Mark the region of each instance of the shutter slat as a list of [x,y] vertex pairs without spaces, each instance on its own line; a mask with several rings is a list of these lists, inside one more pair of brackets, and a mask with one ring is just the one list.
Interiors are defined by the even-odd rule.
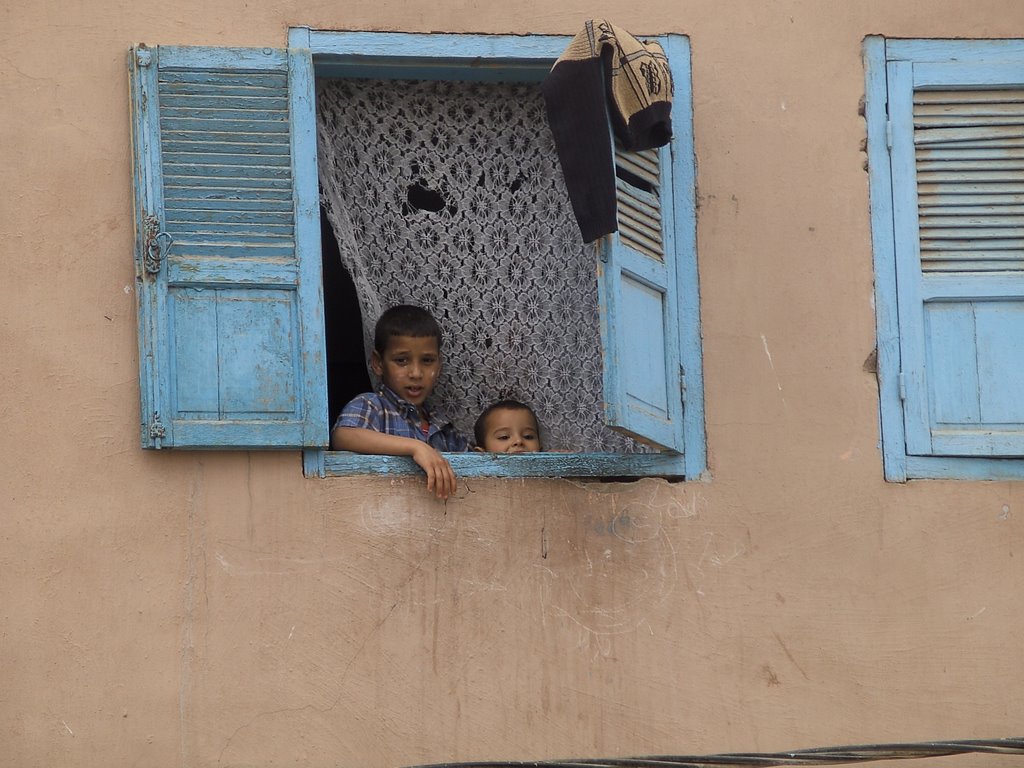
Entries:
[[166,177],[185,180],[190,178],[205,179],[231,178],[264,179],[269,181],[283,179],[287,181],[290,177],[290,166],[270,166],[253,163],[239,164],[207,163],[187,163],[165,162],[164,167]]
[[1024,180],[1021,176],[1021,168],[1009,164],[1005,166],[997,166],[988,170],[959,170],[946,168],[942,170],[923,170],[918,165],[918,178],[923,184],[934,183],[950,183],[954,184],[969,183],[1008,182],[1009,189],[1024,189]]
[[938,123],[976,124],[977,120],[993,117],[1002,117],[1024,119],[1024,102],[1002,101],[988,101],[984,102],[948,103],[924,103],[915,105],[915,125],[925,124],[925,121],[932,120]]
[[927,146],[917,148],[917,157],[920,162],[936,161],[959,162],[967,162],[997,160],[1007,160],[1024,159],[1024,144],[1018,147],[982,146],[974,148],[968,147],[965,141],[954,148]]
[[921,195],[943,195],[953,197],[963,195],[973,195],[977,196],[992,195],[999,195],[1006,199],[1011,199],[1016,202],[1024,201],[1024,197],[1008,185],[997,182],[988,183],[984,182],[981,183],[965,183],[961,184],[929,183],[920,184],[917,191]]
[[915,105],[936,104],[960,104],[964,103],[981,104],[995,102],[1024,103],[1024,90],[1018,89],[985,89],[983,90],[919,90],[914,93],[913,100]]
[[200,158],[206,155],[219,156],[228,156],[241,155],[248,156],[259,155],[266,158],[282,156],[286,161],[289,156],[289,148],[281,145],[277,138],[261,136],[258,141],[248,137],[246,141],[217,141],[208,134],[205,141],[169,138],[164,143],[164,148],[169,157],[179,157]]
[[988,253],[978,250],[973,250],[969,252],[935,252],[926,262],[922,261],[922,273],[939,273],[998,271],[1003,272],[1024,270],[1024,257],[1017,256],[1007,257],[1007,253],[1000,253],[996,252]]
[[948,128],[936,128],[914,131],[914,145],[957,143],[963,141],[980,141],[991,142],[1006,140],[1020,141],[1024,139],[1024,125],[990,125],[986,126],[971,126]]
[[215,210],[193,209],[168,209],[166,219],[168,223],[196,226],[201,226],[204,222],[214,226],[227,226],[233,224],[240,224],[250,227],[255,223],[268,227],[288,226],[293,229],[291,211],[277,213],[265,211],[254,212],[248,211]]
[[289,158],[286,154],[261,154],[257,157],[247,153],[236,153],[166,152],[164,158],[164,165],[182,166],[235,166],[257,168],[261,167],[272,168],[286,168],[290,167]]
[[962,157],[958,159],[923,155],[918,157],[917,164],[918,172],[949,172],[953,171],[966,172],[993,172],[1018,171],[1024,168],[1024,153],[1019,157],[998,157],[988,158]]
[[179,114],[182,110],[207,111],[216,111],[226,109],[237,110],[242,109],[261,110],[287,113],[288,103],[275,91],[264,92],[226,93],[222,90],[211,94],[168,91],[163,95],[161,103],[167,109]]
[[942,205],[932,204],[919,206],[922,213],[922,221],[924,216],[937,217],[963,218],[997,216],[1014,216],[1024,214],[1024,204],[1018,205],[1009,204],[997,205],[985,205],[980,203],[976,205]]
[[999,251],[1019,250],[1024,252],[1024,238],[1010,239],[1006,237],[1007,230],[989,230],[989,236],[980,236],[964,231],[960,232],[966,237],[942,239],[921,239],[921,252],[935,250],[957,250],[968,252],[975,247],[983,247],[988,250]]
[[919,208],[923,210],[942,207],[975,206],[982,206],[995,211],[1003,206],[1015,206],[1024,204],[1024,195],[1000,194],[976,194],[960,192],[953,189],[944,194],[927,194],[919,192]]
[[974,228],[991,228],[995,231],[1018,230],[1024,223],[1024,216],[1009,216],[996,214],[988,216],[968,215],[954,215],[950,216],[936,215],[923,215],[919,217],[922,237],[927,237],[924,233],[931,229],[945,230],[950,229],[954,230],[962,228],[971,232],[971,236],[976,236]]

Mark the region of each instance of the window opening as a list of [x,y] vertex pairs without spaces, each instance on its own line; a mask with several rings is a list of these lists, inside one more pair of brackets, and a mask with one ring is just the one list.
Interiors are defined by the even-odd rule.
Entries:
[[[353,280],[363,324],[328,317],[328,346],[334,337],[363,338],[359,369],[364,372],[376,317],[391,304],[410,302],[426,307],[436,316],[444,332],[446,371],[433,398],[467,435],[480,409],[495,400],[510,396],[530,403],[538,414],[548,447],[580,451],[639,452],[647,448],[604,425],[595,246],[584,246],[565,189],[538,84],[354,79],[318,80],[317,119],[322,202],[336,242],[325,250],[325,310],[348,299],[328,275],[327,259],[339,259]],[[330,376],[331,413],[340,400],[341,379]]]
[[325,295],[324,315],[329,417],[332,425],[346,403],[360,393],[370,390],[370,382],[364,359],[362,336],[362,319],[354,283],[350,274],[341,261],[337,241],[331,228],[325,210],[321,206],[321,241]]

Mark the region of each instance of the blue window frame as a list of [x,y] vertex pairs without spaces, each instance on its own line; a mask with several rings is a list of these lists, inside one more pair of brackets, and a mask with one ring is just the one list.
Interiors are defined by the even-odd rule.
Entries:
[[882,443],[886,478],[897,482],[911,478],[1024,479],[1024,281],[1024,41],[898,40],[870,37],[865,40],[866,98],[873,248],[875,263]]
[[[569,37],[324,32],[294,27],[287,51],[136,46],[131,55],[136,201],[136,267],[139,290],[140,364],[143,446],[153,448],[303,448],[307,475],[414,474],[420,470],[406,457],[361,456],[329,450],[316,172],[314,78],[362,76],[431,79],[541,80],[568,43]],[[660,215],[664,252],[651,257],[618,233],[609,240],[598,265],[605,364],[606,410],[610,424],[669,449],[657,454],[543,454],[527,456],[447,455],[459,475],[539,476],[664,475],[695,477],[706,469],[695,232],[694,172],[688,40],[678,35],[659,38],[668,53],[676,86],[673,121],[677,133],[670,146],[653,156],[662,179],[658,198],[639,201]],[[636,338],[653,340],[640,350]]]

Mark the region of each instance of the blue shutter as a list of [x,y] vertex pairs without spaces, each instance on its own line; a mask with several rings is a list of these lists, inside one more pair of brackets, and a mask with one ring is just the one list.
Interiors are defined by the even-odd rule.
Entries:
[[1024,456],[1024,271],[1024,72],[1020,67],[977,63],[915,63],[895,60],[887,67],[892,145],[891,154],[902,377],[907,454],[925,456]]
[[130,53],[137,223],[136,266],[139,306],[142,446],[191,448],[324,446],[327,442],[328,426],[316,176],[312,65],[308,52],[139,46]]
[[[606,419],[609,426],[656,447],[683,453],[683,374],[680,361],[679,307],[671,204],[662,204],[671,200],[671,162],[669,148],[627,153],[616,144],[618,230],[600,243],[599,282]],[[677,82],[677,99],[682,90]]]

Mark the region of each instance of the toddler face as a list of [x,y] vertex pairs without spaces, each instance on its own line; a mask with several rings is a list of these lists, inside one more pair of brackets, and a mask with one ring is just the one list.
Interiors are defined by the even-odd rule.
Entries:
[[482,447],[486,452],[505,453],[515,453],[536,452],[541,450],[539,432],[535,418],[529,410],[522,409],[496,408],[486,418],[486,428]]

